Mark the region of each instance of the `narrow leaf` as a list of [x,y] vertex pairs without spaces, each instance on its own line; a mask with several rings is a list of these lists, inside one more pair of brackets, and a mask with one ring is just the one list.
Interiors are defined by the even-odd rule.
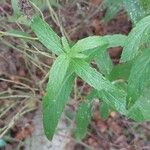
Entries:
[[141,4],[140,6],[139,0],[123,0],[123,2],[126,12],[127,10],[128,15],[134,24],[135,23],[136,23],[145,16],[145,12],[142,6]]
[[113,64],[107,51],[108,50],[104,50],[101,54],[96,56],[95,59],[97,66],[101,73],[105,75],[107,77],[110,73],[113,68]]
[[[106,76],[108,76],[113,68],[113,65],[112,60],[111,60],[109,55],[106,49],[98,51],[100,52],[99,54],[95,55],[95,60],[98,67],[101,73],[105,75]],[[114,47],[122,46],[123,47],[127,38],[127,36],[119,34],[114,34],[116,35],[107,35],[102,37],[108,41],[108,45],[107,48]]]
[[62,37],[61,39],[63,47],[65,52],[69,52],[70,51],[70,47],[68,42],[66,38],[67,37]]
[[106,13],[104,17],[104,21],[108,22],[109,21],[114,17],[115,17],[118,12],[122,9],[123,0],[116,0],[118,1],[114,0],[106,0],[102,1],[102,5],[101,3],[102,6],[103,4],[104,8],[107,8]]
[[43,120],[45,133],[47,137],[47,138],[51,140],[53,136],[59,120],[61,116],[63,110],[66,103],[71,90],[72,82],[74,78],[72,74],[73,73],[67,73],[67,72],[69,65],[69,59],[64,55],[60,55],[55,62],[52,67],[50,71],[50,74],[49,81],[48,81],[46,93],[43,99]]
[[81,52],[94,49],[98,47],[103,47],[103,46],[108,44],[107,40],[99,36],[91,36],[80,40],[73,46],[71,50],[73,53],[77,52]]
[[33,31],[34,31],[38,38],[41,43],[50,50],[54,53],[58,55],[62,53],[63,53],[63,49],[61,43],[60,37],[56,34],[48,24],[39,17],[34,17],[31,23],[31,27]]
[[129,61],[131,60],[140,53],[140,50],[141,46],[145,46],[146,43],[147,45],[147,41],[150,37],[149,32],[150,34],[150,16],[147,16],[138,23],[137,24],[132,30],[129,34],[129,35],[126,41],[125,46],[122,53],[121,60],[123,62]]
[[87,56],[87,59],[85,60],[90,61],[97,57],[102,56],[100,55],[104,53],[104,50],[105,52],[107,48],[114,47],[122,46],[123,47],[127,38],[127,36],[119,34],[114,34],[116,35],[106,35],[102,37],[104,40],[108,41],[108,44],[105,45],[100,47],[95,48],[90,51],[84,51],[83,54]]
[[[124,115],[128,114],[127,113],[126,106],[126,93],[122,91],[123,92],[119,92],[119,90],[115,90],[113,93],[113,91],[109,91],[101,90],[102,91],[98,91],[98,95],[99,99],[103,100],[105,102],[113,109]],[[117,89],[119,89],[118,87]]]
[[76,138],[79,140],[85,137],[87,131],[87,127],[90,122],[91,118],[92,111],[92,107],[90,103],[87,101],[83,102],[82,102],[79,107],[77,113],[76,118],[76,122],[77,126],[76,130],[75,134],[76,132]]
[[132,67],[128,82],[128,106],[130,106],[134,104],[137,99],[142,93],[146,87],[150,82],[150,50],[148,49],[143,51],[142,55],[140,55],[134,63],[133,67]]
[[21,14],[21,12],[19,6],[19,0],[11,0],[11,4],[13,9],[13,15],[18,16],[22,15]]
[[89,124],[91,120],[92,114],[92,105],[91,101],[96,97],[97,92],[94,89],[85,99],[83,102],[81,102],[77,111],[76,118],[76,127],[75,134],[77,139],[80,140],[84,138],[87,132],[87,129]]
[[78,59],[74,59],[73,62],[73,66],[76,73],[78,75],[85,81],[90,85],[96,89],[98,90],[102,90],[103,89],[107,91],[111,90],[111,91],[115,89],[115,87],[104,77],[95,69],[91,67],[90,66],[88,63],[82,60]]
[[99,94],[99,97],[113,108],[124,114],[126,113],[126,109],[125,108],[126,104],[125,95],[124,91],[117,88],[109,81],[104,77],[95,69],[91,67],[90,66],[89,64],[84,61],[76,59],[76,60],[73,61],[73,66],[76,73],[77,74],[85,81],[91,86],[95,88],[95,89],[99,91],[98,96]]
[[124,46],[127,39],[127,36],[125,35],[119,34],[116,34],[112,35],[106,35],[102,37],[105,38],[108,42],[108,48],[112,47],[116,47],[120,46],[123,47]]

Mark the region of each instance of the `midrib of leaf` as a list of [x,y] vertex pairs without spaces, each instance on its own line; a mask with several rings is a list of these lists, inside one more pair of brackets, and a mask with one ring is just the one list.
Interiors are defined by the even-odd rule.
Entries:
[[[52,105],[49,105],[45,107],[44,106],[43,104],[43,121],[45,132],[46,135],[49,140],[52,140],[54,134],[56,130],[59,120],[61,117],[61,115],[65,107],[66,102],[67,104],[68,98],[69,97],[72,87],[71,89],[73,82],[74,78],[75,78],[74,74],[70,72],[68,76],[67,76],[62,84],[59,89],[57,94],[53,97],[55,101],[56,102]],[[50,104],[50,101],[49,102]],[[47,110],[49,111],[46,111]],[[47,118],[48,117],[50,118]]]
[[124,92],[120,93],[118,89],[118,93],[116,90],[115,92],[107,91],[101,90],[103,91],[100,91],[98,92],[99,98],[106,102],[107,104],[117,111],[124,115],[127,115],[126,104],[126,93]]
[[[104,77],[97,71],[95,70],[97,69],[92,68],[88,65],[89,64],[81,60],[71,60],[73,61],[73,65],[79,66],[75,68],[80,68],[85,72],[87,72],[90,80],[88,80],[84,79],[84,77],[80,74],[77,73],[77,74],[93,87],[98,90],[100,90],[104,89],[109,91],[110,89],[110,91],[114,90],[114,87],[111,85],[110,87],[111,82],[110,84],[109,81],[107,81],[105,77]],[[87,66],[91,69],[89,70],[94,72],[93,73],[99,78],[97,78],[99,81],[98,80],[99,84],[97,83],[96,85],[95,82],[91,79],[93,79],[93,76],[83,67],[84,66],[79,64],[83,64],[84,62],[86,65]],[[80,63],[76,63],[79,61],[80,61]]]
[[[67,56],[62,54],[57,58],[50,71],[50,75],[48,84],[47,85],[46,95],[44,96],[43,101],[43,120],[45,133],[48,138],[48,139],[52,139],[53,136],[62,112],[65,105],[66,100],[67,102],[67,97],[69,96],[71,88],[69,84],[65,85],[68,81],[71,73],[69,71],[69,76],[67,76],[67,71],[69,66],[70,60]],[[69,87],[66,92],[67,85]],[[65,87],[62,86],[66,85],[65,86]],[[64,90],[66,91],[63,91]]]
[[[91,68],[89,64],[81,60],[77,60],[77,59],[73,61],[74,71],[75,69],[76,74],[80,77],[91,86],[95,88],[95,89],[99,91],[100,98],[105,101],[113,108],[117,110],[123,114],[126,114],[126,99],[125,101],[126,95],[124,91],[117,88],[117,87],[107,80],[98,72],[93,68]],[[86,67],[87,69],[87,70],[85,69]]]
[[60,37],[56,34],[48,24],[39,17],[36,16],[35,18],[34,16],[31,22],[31,27],[33,31],[34,31],[38,38],[41,43],[50,50],[54,53],[58,55],[62,53],[63,53],[63,49],[61,43]]

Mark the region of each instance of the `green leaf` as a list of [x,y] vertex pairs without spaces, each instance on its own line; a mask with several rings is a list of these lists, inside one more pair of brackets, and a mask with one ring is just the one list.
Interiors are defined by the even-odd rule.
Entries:
[[58,55],[62,53],[63,53],[63,49],[61,43],[60,37],[56,34],[48,24],[39,17],[34,17],[31,23],[31,27],[33,31],[34,31],[38,38],[41,43],[50,50],[54,53]]
[[109,107],[107,103],[103,102],[101,102],[99,109],[101,118],[104,120],[106,120],[109,116]]
[[[127,36],[119,34],[114,34],[116,35],[107,35],[100,38],[102,38],[107,41],[108,41],[108,44],[104,45],[100,47],[97,47],[93,49],[88,51],[84,51],[83,54],[87,57],[84,57],[88,62],[99,56],[104,53],[104,52],[107,48],[121,46],[123,47],[125,42],[127,38]],[[73,55],[77,58],[80,58],[75,56],[77,55]]]
[[90,122],[91,118],[92,111],[92,107],[90,103],[87,101],[83,102],[82,102],[79,107],[77,112],[76,119],[76,123],[77,127],[75,132],[76,136],[77,139],[79,140],[85,137],[85,136],[87,132],[87,128]]
[[113,108],[124,114],[126,113],[126,109],[125,108],[126,104],[126,100],[125,99],[126,95],[125,95],[124,91],[117,88],[109,81],[104,77],[95,69],[91,67],[90,66],[89,64],[82,60],[76,59],[74,59],[73,62],[73,67],[77,75],[78,75],[91,86],[95,88],[95,89],[99,91],[98,94],[100,98]]
[[145,16],[145,12],[142,6],[141,4],[140,6],[139,0],[123,0],[124,5],[126,12],[127,10],[128,15],[133,22],[134,23],[136,23]]
[[[84,51],[83,53],[86,57],[86,61],[88,62],[92,62],[90,61],[94,60],[94,58],[102,54],[100,53],[104,53],[102,52],[105,51],[107,48],[108,44],[101,47],[98,47],[94,49],[93,49],[90,51]],[[79,54],[83,54],[81,53],[76,53]]]
[[146,12],[147,15],[150,11],[149,9],[150,7],[150,0],[139,0],[141,5],[142,5],[144,9]]
[[109,21],[114,17],[115,17],[118,12],[122,9],[123,0],[104,0],[101,5],[103,5],[106,9],[107,7],[106,13],[104,17],[104,21],[108,22]]
[[119,46],[124,47],[125,43],[127,39],[127,36],[125,35],[119,34],[116,34],[112,35],[106,35],[102,37],[105,38],[108,42],[108,48],[113,47],[118,47]]
[[75,135],[78,140],[80,140],[84,138],[87,132],[87,129],[89,124],[91,120],[92,114],[92,105],[91,101],[96,97],[97,92],[94,89],[85,99],[85,100],[81,102],[77,111],[76,118],[76,126]]
[[121,90],[122,92],[119,91],[119,88],[117,88],[114,92],[112,91],[106,91],[104,90],[98,91],[98,95],[99,99],[100,99],[108,104],[109,106],[110,107],[115,110],[119,112],[124,115],[128,114],[127,113],[126,106],[126,93],[122,90]]
[[147,50],[144,50],[142,54],[138,57],[134,63],[132,68],[130,74],[128,82],[128,94],[127,98],[128,104],[129,107],[133,105],[137,99],[142,93],[146,87],[150,82],[150,49],[145,49]]
[[66,38],[67,37],[62,37],[61,39],[63,47],[65,52],[70,52],[70,47],[68,42]]
[[147,16],[138,23],[137,23],[136,27],[132,29],[132,31],[130,32],[125,44],[125,46],[122,53],[121,60],[123,62],[129,61],[131,60],[140,53],[140,49],[142,45],[143,47],[147,42],[147,41],[150,37],[149,32],[150,34],[150,16]]
[[150,114],[149,116],[150,112],[150,88],[147,88],[143,93],[138,99],[131,109],[129,110],[128,117],[134,119],[136,121],[141,121],[139,122],[146,121],[150,121]]
[[109,78],[110,81],[119,80],[117,79],[122,79],[127,81],[129,77],[131,69],[133,63],[134,62],[130,61],[125,63],[119,64],[115,66],[114,67],[110,73],[108,78]]
[[[99,53],[98,51],[96,56],[95,54],[95,60],[99,70],[106,76],[108,76],[113,68],[113,65],[112,60],[111,60],[109,55],[106,49],[102,50],[102,47],[100,51],[99,49]],[[127,38],[127,36],[119,34],[114,34],[116,35],[107,35],[102,37],[108,41],[108,45],[107,48],[121,46],[123,47]]]
[[11,0],[11,4],[13,9],[13,15],[18,16],[22,15],[21,14],[21,12],[19,6],[19,0]]
[[72,52],[74,53],[81,52],[94,49],[99,47],[103,47],[103,46],[108,44],[108,41],[105,39],[99,36],[91,36],[86,38],[85,38],[78,41],[71,49]]
[[72,83],[74,79],[74,75],[72,75],[72,72],[67,72],[69,65],[70,60],[64,55],[60,55],[56,60],[52,67],[50,71],[49,81],[48,81],[46,93],[43,99],[43,120],[45,133],[47,137],[47,138],[51,140],[53,136],[59,120],[63,111],[65,105],[67,101],[69,95],[71,91]]
[[124,91],[125,91],[126,94],[127,92],[127,83],[125,81],[119,80],[117,80],[113,82],[115,86]]
[[77,59],[72,60],[73,62],[73,67],[77,75],[78,75],[91,86],[98,90],[102,90],[103,89],[107,91],[111,90],[109,91],[111,91],[115,89],[115,87],[104,77],[95,69],[91,67],[90,66],[88,63],[83,60]]
[[32,0],[30,1],[35,4],[41,11],[45,11],[43,10],[48,9],[48,6],[47,1],[49,2],[51,6],[58,7],[60,7],[60,3],[59,5],[58,1],[54,0]]
[[107,51],[108,50],[104,50],[101,54],[96,56],[95,59],[97,66],[101,73],[105,75],[107,77],[110,73],[113,68],[113,64]]

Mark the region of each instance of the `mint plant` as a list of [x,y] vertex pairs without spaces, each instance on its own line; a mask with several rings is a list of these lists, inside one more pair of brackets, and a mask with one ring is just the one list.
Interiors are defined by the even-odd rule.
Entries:
[[[95,97],[101,101],[100,110],[103,118],[106,119],[110,110],[118,111],[121,114],[136,121],[150,121],[150,98],[150,44],[150,16],[147,16],[137,23],[135,27],[131,31],[128,36],[122,35],[121,34],[101,36],[91,36],[80,40],[72,46],[65,37],[60,38],[52,29],[48,24],[39,17],[33,17],[31,23],[31,27],[40,42],[51,52],[57,55],[57,57],[49,72],[49,78],[45,95],[43,98],[43,121],[45,133],[48,139],[52,140],[54,134],[59,120],[66,104],[68,102],[68,98],[71,92],[75,77],[79,76],[84,81],[90,85],[93,89],[89,95],[80,104],[76,116],[76,138],[81,139],[85,136],[87,128],[92,116],[92,101]],[[114,66],[107,51],[108,48],[122,46],[123,50],[120,64]],[[93,68],[90,64],[93,60],[96,62],[98,69]]]

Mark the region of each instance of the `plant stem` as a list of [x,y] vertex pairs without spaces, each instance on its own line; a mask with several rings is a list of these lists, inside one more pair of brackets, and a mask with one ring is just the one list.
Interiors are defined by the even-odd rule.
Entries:
[[21,38],[32,40],[38,40],[38,38],[25,36],[17,34],[6,32],[0,31],[1,36],[9,36]]

